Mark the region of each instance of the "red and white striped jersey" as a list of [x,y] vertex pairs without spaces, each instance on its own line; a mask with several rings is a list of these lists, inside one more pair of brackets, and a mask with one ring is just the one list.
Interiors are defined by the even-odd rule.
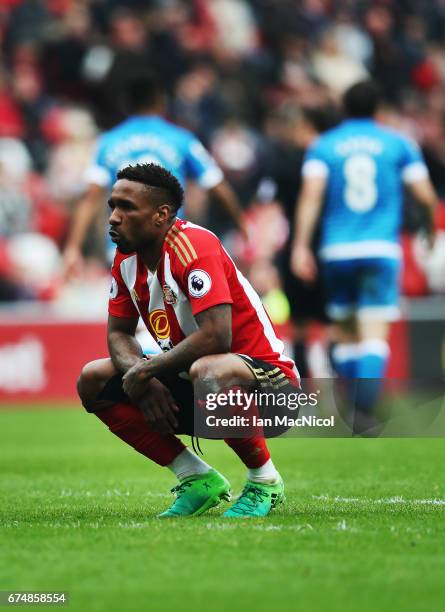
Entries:
[[194,317],[199,313],[217,304],[232,304],[232,339],[231,352],[245,355],[265,361],[281,368],[288,377],[294,379],[298,374],[294,362],[283,354],[284,345],[277,337],[270,320],[257,294],[248,281],[237,268],[217,237],[210,231],[189,222],[177,220],[166,235],[161,258],[155,273],[150,272],[137,254],[122,254],[117,250],[112,269],[112,284],[109,303],[109,313],[116,317],[142,317],[148,330],[163,350],[169,350],[199,328]]

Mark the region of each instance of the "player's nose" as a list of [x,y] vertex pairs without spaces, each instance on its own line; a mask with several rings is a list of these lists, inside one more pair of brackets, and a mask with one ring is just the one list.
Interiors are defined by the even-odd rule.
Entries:
[[115,208],[111,213],[109,217],[109,224],[112,225],[117,225],[121,223],[121,217]]

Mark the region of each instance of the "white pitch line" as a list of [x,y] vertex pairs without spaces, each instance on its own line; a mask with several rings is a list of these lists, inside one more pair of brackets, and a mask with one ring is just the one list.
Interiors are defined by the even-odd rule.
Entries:
[[336,496],[334,497],[324,494],[320,495],[313,495],[312,499],[320,501],[328,501],[336,503],[343,503],[380,504],[386,505],[399,504],[429,505],[438,506],[445,506],[445,500],[436,498],[430,499],[406,499],[400,496],[396,496],[388,498],[373,499],[365,498],[352,498]]

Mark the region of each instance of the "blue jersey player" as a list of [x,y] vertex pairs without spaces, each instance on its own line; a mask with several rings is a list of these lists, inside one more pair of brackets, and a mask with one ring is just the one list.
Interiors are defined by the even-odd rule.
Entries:
[[[379,100],[378,89],[374,83],[367,81],[352,86],[344,95],[344,108],[347,118],[338,126],[320,136],[308,150],[302,170],[303,182],[297,206],[295,237],[291,258],[292,271],[304,281],[311,282],[317,277],[318,270],[310,245],[315,226],[320,221],[320,270],[329,316],[338,323],[339,340],[332,353],[334,365],[339,375],[348,378],[381,379],[384,375],[389,352],[387,341],[389,322],[398,318],[399,280],[401,249],[399,244],[404,184],[410,189],[415,197],[428,211],[429,229],[432,234],[432,215],[437,199],[418,146],[397,133],[378,124],[374,119]],[[361,408],[369,411],[375,394],[367,393]]]
[[[81,261],[81,248],[89,228],[106,199],[106,195],[115,181],[117,173],[120,169],[127,166],[152,162],[165,167],[184,185],[187,180],[192,180],[211,193],[225,208],[239,228],[244,232],[241,219],[241,213],[236,196],[224,178],[221,170],[197,138],[188,131],[168,122],[163,116],[165,108],[165,95],[159,82],[153,76],[145,75],[134,79],[128,84],[127,103],[132,114],[129,118],[99,137],[94,158],[86,173],[87,191],[76,207],[71,226],[64,255],[65,276],[69,277],[78,268]],[[111,262],[113,258],[115,247],[110,240],[108,255]]]

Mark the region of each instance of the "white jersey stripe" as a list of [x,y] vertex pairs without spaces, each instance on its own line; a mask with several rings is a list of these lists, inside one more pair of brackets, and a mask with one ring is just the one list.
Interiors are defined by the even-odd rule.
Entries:
[[255,310],[259,320],[263,327],[265,336],[267,339],[273,351],[279,355],[279,361],[287,361],[289,360],[283,357],[284,345],[282,341],[278,339],[276,335],[262,303],[259,297],[249,282],[237,268],[236,269],[237,277],[244,290],[247,297]]
[[[278,361],[289,363],[290,359],[284,354],[284,343],[276,336],[275,332],[263,305],[258,295],[249,282],[240,271],[229,254],[224,247],[222,247],[227,256],[230,260],[236,272],[237,277],[245,292],[246,296],[255,310],[259,320],[263,327],[266,339],[267,339],[273,351],[278,354]],[[300,373],[294,364],[293,370],[298,378]],[[204,228],[204,231],[209,231]]]

